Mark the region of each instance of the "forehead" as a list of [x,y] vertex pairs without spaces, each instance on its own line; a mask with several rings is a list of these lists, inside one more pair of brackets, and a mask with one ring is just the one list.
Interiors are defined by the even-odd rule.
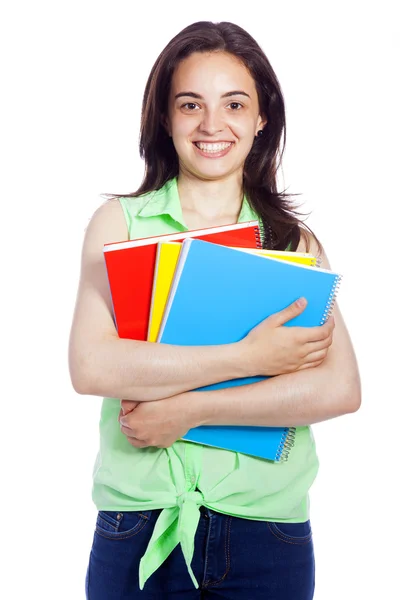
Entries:
[[201,53],[197,52],[192,54],[180,62],[174,72],[171,84],[171,92],[175,94],[181,91],[188,91],[197,92],[201,94],[209,92],[220,93],[237,89],[243,89],[248,92],[255,91],[255,83],[251,75],[243,63],[233,55],[221,51],[219,52]]

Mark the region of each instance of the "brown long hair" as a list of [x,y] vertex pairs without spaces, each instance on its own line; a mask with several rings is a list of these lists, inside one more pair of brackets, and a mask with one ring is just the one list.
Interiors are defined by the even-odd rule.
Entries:
[[[167,114],[171,80],[175,69],[181,60],[196,52],[224,51],[238,57],[247,68],[254,79],[258,95],[260,112],[268,121],[261,136],[256,138],[244,164],[243,177],[243,190],[261,222],[264,248],[284,250],[290,245],[291,250],[297,249],[302,228],[312,232],[296,215],[300,215],[291,198],[295,195],[277,191],[276,175],[281,164],[286,142],[286,128],[284,98],[276,75],[265,54],[253,37],[238,25],[228,22],[215,23],[207,21],[200,21],[187,26],[170,41],[158,57],[150,73],[145,89],[142,106],[139,148],[141,157],[145,162],[145,174],[141,185],[137,191],[129,194],[104,194],[113,197],[135,197],[160,188],[179,173],[179,160],[172,141],[162,123],[162,116]],[[316,238],[320,252],[320,241]],[[308,236],[305,237],[308,249]],[[283,144],[280,150],[282,134]]]

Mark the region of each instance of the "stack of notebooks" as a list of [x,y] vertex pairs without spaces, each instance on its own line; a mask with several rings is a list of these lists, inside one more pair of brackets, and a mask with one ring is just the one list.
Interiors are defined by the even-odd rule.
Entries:
[[[308,301],[304,312],[284,325],[307,327],[322,325],[331,314],[341,278],[339,274],[320,268],[316,258],[307,253],[262,250],[258,221],[106,244],[103,248],[113,305],[115,324],[120,337],[145,341],[177,345],[218,345],[240,341],[258,324],[272,314],[280,311],[303,295]],[[182,439],[192,442],[230,450],[273,461],[287,461],[295,440],[295,427],[202,426],[191,429]],[[261,376],[231,380],[200,388],[195,391],[208,390],[254,383],[268,378]]]

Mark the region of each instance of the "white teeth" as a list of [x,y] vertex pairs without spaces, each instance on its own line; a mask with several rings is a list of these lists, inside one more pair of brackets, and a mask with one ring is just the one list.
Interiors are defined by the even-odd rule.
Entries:
[[231,142],[219,143],[208,143],[196,142],[196,146],[202,150],[204,152],[215,153],[220,152],[228,148],[232,144]]

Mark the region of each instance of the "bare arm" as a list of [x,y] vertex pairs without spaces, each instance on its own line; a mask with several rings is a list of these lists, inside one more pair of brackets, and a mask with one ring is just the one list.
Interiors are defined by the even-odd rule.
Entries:
[[[255,384],[201,392],[190,392],[181,397],[181,403],[190,404],[193,422],[193,426],[204,425],[300,426],[312,424],[358,410],[361,403],[361,385],[357,363],[351,340],[337,303],[333,312],[335,323],[333,342],[324,361],[316,367],[280,375]],[[327,257],[323,252],[321,267],[331,269]],[[310,252],[316,252],[313,244]]]
[[240,348],[237,344],[193,347],[167,345],[119,338],[114,324],[112,304],[103,253],[103,244],[128,239],[128,233],[124,216],[118,200],[111,200],[100,206],[94,214],[86,230],[82,251],[80,280],[69,342],[69,366],[72,384],[77,393],[144,401],[168,397],[194,388],[246,375],[241,363]]
[[87,228],[83,244],[79,285],[69,342],[69,365],[72,384],[77,393],[138,401],[148,401],[167,398],[196,388],[231,379],[261,374],[272,375],[316,365],[309,362],[308,355],[314,349],[319,349],[318,360],[324,358],[332,339],[332,326],[328,324],[318,328],[299,328],[299,341],[293,341],[294,329],[280,326],[302,310],[291,306],[266,320],[245,339],[235,343],[215,346],[181,346],[162,344],[119,338],[114,324],[112,303],[103,252],[103,244],[128,239],[128,233],[124,216],[118,200],[111,200],[100,206],[94,214]]

